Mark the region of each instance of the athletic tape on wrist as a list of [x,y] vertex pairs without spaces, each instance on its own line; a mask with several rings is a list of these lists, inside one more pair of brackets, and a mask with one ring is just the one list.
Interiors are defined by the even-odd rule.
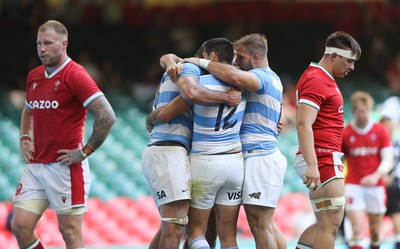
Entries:
[[199,66],[203,68],[203,69],[207,69],[208,65],[210,62],[210,60],[204,59],[199,59]]

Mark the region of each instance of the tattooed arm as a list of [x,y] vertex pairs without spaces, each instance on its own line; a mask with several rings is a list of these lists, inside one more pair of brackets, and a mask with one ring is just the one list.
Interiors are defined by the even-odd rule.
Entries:
[[113,124],[115,123],[116,119],[114,112],[111,106],[105,96],[100,96],[91,102],[87,107],[88,110],[95,118],[93,126],[93,130],[87,144],[95,150],[104,142],[110,131]]
[[87,109],[95,118],[93,126],[93,130],[88,142],[83,149],[79,148],[72,150],[60,150],[56,153],[62,154],[57,158],[57,161],[66,162],[70,165],[79,162],[83,160],[97,149],[104,142],[108,135],[110,131],[113,124],[115,123],[116,119],[114,112],[111,106],[105,96],[99,96],[87,105]]

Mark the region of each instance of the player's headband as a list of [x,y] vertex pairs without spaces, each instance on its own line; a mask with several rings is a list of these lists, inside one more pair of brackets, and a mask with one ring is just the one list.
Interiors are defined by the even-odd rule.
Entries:
[[349,59],[356,60],[356,56],[352,51],[348,50],[346,50],[334,47],[326,47],[325,50],[324,54],[330,54],[335,53],[339,55]]

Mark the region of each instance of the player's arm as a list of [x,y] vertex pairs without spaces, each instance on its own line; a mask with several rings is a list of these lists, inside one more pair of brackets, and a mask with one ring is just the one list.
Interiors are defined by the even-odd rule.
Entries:
[[62,149],[56,152],[61,155],[57,159],[57,161],[64,162],[68,163],[70,165],[82,161],[96,150],[104,142],[110,131],[113,124],[115,123],[116,119],[114,112],[111,106],[105,96],[100,96],[91,101],[87,106],[87,110],[95,117],[92,134],[90,136],[87,143],[83,149],[79,148],[72,150]]
[[296,119],[296,126],[298,138],[300,149],[303,155],[307,165],[306,173],[305,177],[303,181],[308,188],[313,185],[315,190],[320,184],[317,158],[315,153],[314,142],[314,136],[312,126],[316,119],[318,113],[317,109],[307,104],[299,103],[298,108]]
[[91,136],[90,136],[86,145],[82,150],[84,153],[88,153],[91,151],[86,147],[91,147],[91,149],[95,150],[100,147],[100,145],[104,142],[108,135],[112,127],[116,120],[115,114],[110,104],[105,96],[99,96],[87,105],[87,109],[95,118],[93,126],[93,130]]
[[189,104],[180,96],[177,96],[165,106],[158,108],[146,116],[146,128],[150,133],[152,129],[155,125],[160,124],[166,123],[170,121],[179,115],[188,111],[190,108]]
[[380,152],[381,161],[376,171],[370,175],[365,176],[361,179],[360,184],[366,186],[375,186],[381,177],[388,175],[394,165],[394,154],[393,147],[391,146],[389,147],[383,148]]
[[20,151],[23,158],[28,164],[30,162],[29,161],[33,159],[32,154],[34,151],[34,147],[32,143],[33,137],[33,121],[32,112],[28,107],[24,106],[21,116],[20,133]]
[[160,59],[160,63],[161,67],[165,69],[167,73],[173,82],[176,82],[179,78],[179,76],[183,69],[183,65],[178,62],[183,62],[183,59],[182,59],[174,54],[173,54],[169,53],[171,54],[166,54],[161,57]]
[[239,88],[251,91],[255,91],[259,89],[260,85],[259,81],[256,75],[253,73],[245,71],[239,69],[234,66],[218,62],[211,61],[209,60],[192,57],[193,58],[188,58],[184,59],[185,62],[189,62],[197,65],[203,68],[216,77],[223,81],[230,83]]
[[211,90],[199,84],[199,80],[193,76],[182,76],[176,83],[180,90],[184,99],[191,102],[198,104],[226,103],[231,106],[236,106],[240,104],[241,100],[241,92],[234,89],[230,89],[226,92]]

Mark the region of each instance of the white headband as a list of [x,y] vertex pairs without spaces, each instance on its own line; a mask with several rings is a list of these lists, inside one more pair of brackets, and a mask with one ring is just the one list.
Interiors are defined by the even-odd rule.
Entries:
[[346,50],[334,47],[326,47],[324,54],[330,54],[335,53],[341,56],[345,57],[349,59],[356,60],[356,56],[352,51],[348,50]]

